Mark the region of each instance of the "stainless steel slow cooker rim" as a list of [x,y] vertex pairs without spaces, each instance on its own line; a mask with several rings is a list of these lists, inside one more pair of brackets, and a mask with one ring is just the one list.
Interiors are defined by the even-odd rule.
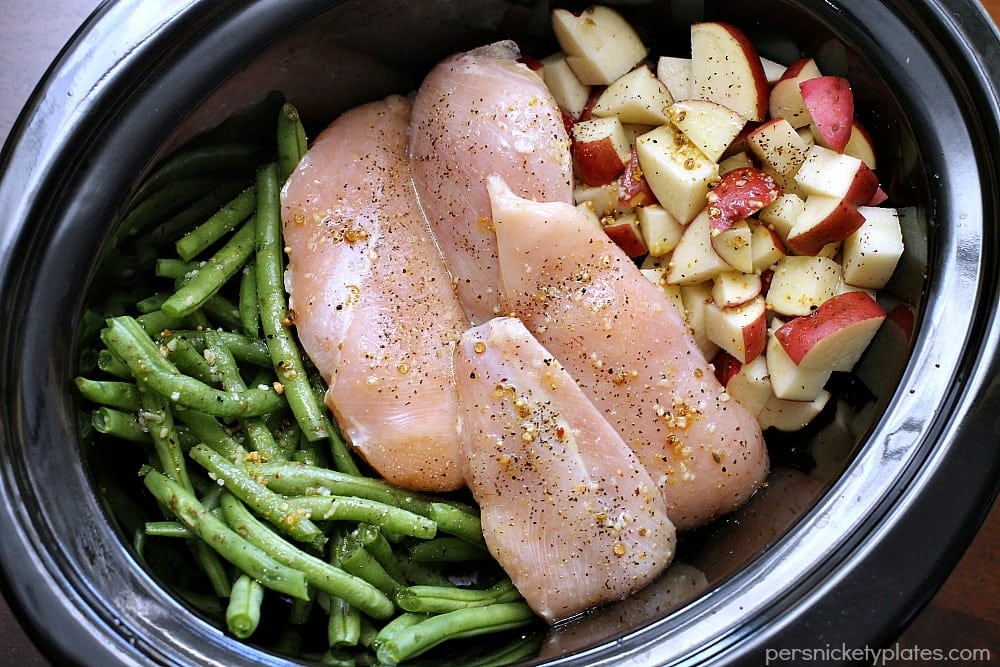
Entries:
[[[162,660],[167,661],[165,650],[166,652],[169,647],[169,643],[162,646],[153,646],[165,638],[156,638],[157,642],[151,642],[146,638],[135,637],[129,619],[117,619],[124,625],[118,626],[118,631],[122,634],[124,644],[129,644],[136,641],[138,645],[138,650],[145,651],[149,650],[150,654],[144,653],[139,654],[143,660],[148,659]],[[93,624],[93,627],[99,627],[101,622],[112,624],[110,620],[114,615],[113,613],[99,618],[82,618],[91,611],[82,607],[76,611],[81,611],[86,612],[73,620]],[[705,602],[701,603],[697,602],[690,607],[690,613],[694,614],[703,612],[707,614],[711,610],[705,605],[709,605],[711,601],[711,594],[705,598]],[[666,624],[668,620],[675,620],[685,613],[683,610],[660,622],[658,622],[655,629],[660,630],[659,625]],[[819,505],[815,507],[804,521],[817,520],[817,516],[821,510]],[[184,607],[171,600],[167,607],[169,610],[185,611]],[[82,597],[74,595],[78,592],[72,588],[65,591],[73,596],[75,604],[81,604]],[[127,655],[123,647],[121,658],[138,659],[134,653]],[[81,590],[87,588],[86,577],[80,577],[79,585],[81,586]],[[833,493],[838,486],[842,481],[845,485],[847,482],[843,480],[839,480],[834,486],[828,494]],[[128,2],[113,3],[113,7],[123,7],[129,4]],[[788,549],[792,547],[791,543],[785,543],[779,548]],[[123,556],[129,556],[129,554],[122,544],[121,546]],[[636,657],[639,658],[641,654],[641,646],[636,652]],[[52,572],[62,573],[58,568],[53,567]],[[734,635],[739,635],[739,628],[733,630]],[[31,517],[21,515],[20,519],[28,519]],[[655,655],[646,655],[647,658],[656,658]],[[43,544],[40,540],[35,543],[39,546]],[[149,577],[143,573],[142,577],[147,578]],[[617,657],[623,657],[620,652]],[[215,631],[212,627],[208,631]],[[192,2],[190,6],[197,4]],[[555,664],[561,664],[558,660]],[[98,592],[97,597],[101,597]],[[739,638],[734,636],[734,640]],[[154,659],[154,655],[159,656]],[[155,582],[149,581],[155,585]]]

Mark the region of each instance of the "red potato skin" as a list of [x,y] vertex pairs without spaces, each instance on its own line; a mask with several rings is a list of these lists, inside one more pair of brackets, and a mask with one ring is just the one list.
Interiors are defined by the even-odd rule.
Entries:
[[726,173],[707,195],[708,209],[712,229],[721,231],[729,228],[734,223],[747,218],[774,201],[783,192],[770,175],[753,167],[742,167]]
[[712,360],[715,375],[720,384],[724,387],[727,387],[732,378],[738,374],[742,367],[742,363],[732,355],[724,350],[720,350]]
[[753,361],[765,351],[767,342],[767,320],[766,311],[757,319],[744,329],[744,363],[749,363]]
[[716,22],[727,30],[742,50],[751,71],[751,77],[756,86],[756,110],[748,116],[748,120],[757,122],[766,118],[768,113],[768,104],[770,88],[756,47],[741,29],[731,24],[723,22]]
[[779,80],[780,81],[792,79],[798,76],[802,71],[812,60],[812,58],[802,58],[788,65]]
[[886,313],[866,292],[844,292],[829,299],[820,305],[812,314],[791,319],[775,331],[775,336],[793,362],[799,365],[816,344],[829,335],[838,331],[844,327],[872,318],[886,318]]
[[849,81],[843,77],[829,76],[822,76],[803,81],[799,83],[805,105],[818,129],[823,140],[831,150],[842,152],[849,141],[854,121],[854,108],[853,95]]
[[538,71],[542,70],[544,66],[541,60],[527,55],[523,55],[517,60],[526,66],[533,71]]
[[597,102],[600,95],[604,92],[605,88],[604,86],[592,86],[588,99],[580,113],[578,120],[583,121],[589,120],[593,118],[593,109]]
[[573,141],[571,150],[576,172],[581,181],[591,186],[605,185],[614,181],[625,171],[626,165],[621,159],[609,138],[604,138],[599,140],[586,142]]
[[867,205],[869,206],[876,207],[882,204],[888,200],[888,195],[883,188],[879,186],[876,191]]
[[656,198],[644,176],[640,165],[636,148],[632,147],[630,159],[620,179],[618,202],[620,206],[627,207],[645,206],[657,203]]
[[571,137],[574,124],[576,122],[572,115],[567,110],[560,108],[561,117],[563,122],[563,125],[566,131],[567,135]]
[[908,344],[911,340],[915,324],[914,314],[911,308],[905,304],[900,303],[891,308],[887,315],[887,321],[891,322],[898,327]]
[[878,178],[875,174],[866,164],[862,162],[860,167],[854,178],[850,187],[845,195],[845,199],[852,204],[859,206],[863,206],[869,204],[877,195],[880,189]]
[[604,227],[606,233],[629,257],[634,259],[646,255],[648,250],[643,240],[636,227],[626,222],[620,222],[618,223],[613,223]]
[[796,236],[789,236],[786,240],[786,245],[795,252],[806,255],[815,255],[827,244],[845,239],[861,227],[864,222],[864,218],[855,205],[845,200],[841,200],[839,206],[820,222],[811,228]]

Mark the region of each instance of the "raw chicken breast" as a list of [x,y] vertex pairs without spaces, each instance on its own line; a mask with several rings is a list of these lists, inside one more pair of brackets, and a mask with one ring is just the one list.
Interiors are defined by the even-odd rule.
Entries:
[[638,459],[550,353],[537,342],[518,319],[498,317],[464,333],[456,354],[455,367],[460,398],[461,442],[467,481],[481,509],[483,530],[489,549],[534,611],[550,622],[561,620],[599,604],[616,600],[643,587],[667,567],[674,555],[675,531],[660,493]]
[[340,116],[318,137],[282,190],[282,218],[289,261],[286,278],[296,329],[305,350],[330,386],[325,397],[350,443],[387,481],[415,490],[451,490],[464,485],[458,461],[457,404],[452,367],[455,343],[468,325],[447,272],[417,204],[409,173],[407,143],[411,104],[396,96],[356,108]]
[[560,203],[536,203],[516,196],[497,175],[488,179],[498,243],[504,311],[521,318],[532,333],[565,367],[638,456],[667,499],[669,516],[678,529],[692,529],[740,506],[764,482],[768,468],[767,453],[756,418],[726,394],[688,332],[682,317],[662,290],[643,277],[635,265],[604,232],[574,206]]
[[480,323],[498,314],[496,246],[485,179],[489,173],[500,173],[515,192],[532,199],[571,202],[573,179],[568,137],[559,108],[539,76],[517,61],[519,50],[513,42],[500,42],[443,60],[426,76],[414,100],[411,147],[414,179],[420,201],[456,284],[461,302],[473,323]]

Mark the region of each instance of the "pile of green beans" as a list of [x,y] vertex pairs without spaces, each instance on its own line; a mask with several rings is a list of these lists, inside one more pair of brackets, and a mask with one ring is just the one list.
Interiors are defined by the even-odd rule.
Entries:
[[534,656],[541,636],[537,619],[485,548],[477,509],[469,500],[405,492],[362,470],[323,403],[324,385],[294,336],[283,286],[284,258],[281,234],[280,187],[307,150],[306,132],[293,105],[271,95],[251,132],[235,133],[231,125],[171,156],[143,182],[125,211],[112,256],[102,267],[112,286],[93,297],[80,329],[85,352],[76,384],[92,447],[124,446],[142,451],[140,491],[150,509],[131,539],[139,559],[157,563],[159,550],[182,545],[200,588],[175,592],[238,639],[262,643],[260,627],[280,624],[271,648],[330,665],[399,664],[440,646],[462,646],[461,638],[505,632],[492,653],[466,641],[461,665],[503,665]]

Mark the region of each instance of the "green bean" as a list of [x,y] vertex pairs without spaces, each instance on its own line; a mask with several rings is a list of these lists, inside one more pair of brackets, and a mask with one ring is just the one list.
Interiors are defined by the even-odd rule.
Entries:
[[307,495],[288,497],[288,503],[295,508],[308,511],[313,520],[318,521],[330,520],[363,522],[373,524],[395,533],[426,539],[433,537],[436,533],[436,524],[426,517],[391,504],[354,496],[342,496]]
[[507,643],[501,644],[485,653],[481,653],[470,659],[462,661],[463,667],[505,667],[529,661],[537,657],[546,635],[542,632],[531,632],[526,635]]
[[128,236],[136,236],[140,232],[164,219],[168,218],[177,212],[203,196],[217,185],[214,181],[202,178],[186,178],[166,183],[156,191],[150,191],[145,198],[133,198],[131,207],[122,220],[119,233]]
[[138,315],[135,319],[146,333],[150,336],[154,336],[162,332],[181,327],[189,322],[184,318],[177,318],[169,316],[161,310],[156,310]]
[[159,310],[169,296],[169,294],[158,293],[156,294],[136,302],[135,306],[138,313],[145,314]]
[[421,495],[399,489],[382,480],[347,474],[335,470],[293,463],[269,463],[255,468],[255,472],[267,481],[268,487],[287,495],[306,495],[318,489],[326,489],[336,496],[354,496],[397,506],[435,521],[438,530],[478,543],[483,542],[480,519],[473,509],[455,504],[429,500]]
[[470,542],[464,539],[455,537],[440,537],[435,539],[420,542],[411,546],[409,550],[409,558],[415,562],[422,563],[437,562],[441,563],[474,561],[489,558],[489,552],[481,546]]
[[307,149],[307,142],[304,129],[297,110],[292,104],[286,102],[282,107],[278,115],[277,129],[278,178],[283,183],[295,169]]
[[332,595],[329,600],[328,639],[328,646],[333,648],[355,646],[359,645],[361,634],[361,615],[360,611],[341,598]]
[[388,665],[395,665],[418,655],[447,640],[503,631],[528,625],[537,618],[525,602],[509,602],[477,607],[472,607],[430,616],[406,627],[393,627],[392,623],[383,628],[373,643],[379,662]]
[[256,193],[254,185],[250,185],[226,203],[210,217],[175,242],[175,247],[178,255],[182,260],[189,261],[211,246],[238,225],[252,215],[256,204]]
[[208,298],[202,306],[201,310],[214,326],[222,329],[236,331],[241,329],[242,325],[241,316],[238,306],[228,298],[222,294],[217,292]]
[[148,386],[177,404],[221,417],[241,417],[252,416],[279,409],[285,405],[283,398],[270,388],[252,387],[238,395],[215,389],[196,379],[182,374],[167,360],[135,319],[128,316],[121,316],[108,319],[108,326],[101,334],[103,342],[126,364],[139,382]]
[[199,308],[225,284],[245,263],[255,250],[255,225],[252,219],[243,225],[236,233],[232,235],[225,245],[208,260],[172,295],[164,303],[161,310],[169,316],[179,318],[190,314]]
[[310,595],[309,600],[292,600],[292,607],[289,613],[288,622],[293,625],[302,625],[308,622],[312,614],[313,609],[315,605],[315,595]]
[[[243,362],[270,369],[271,361],[266,344],[261,340],[232,332],[218,331],[217,333],[222,342],[239,362]],[[162,341],[169,345],[169,341],[175,339],[181,339],[185,340],[199,350],[205,350],[204,331],[180,330],[172,330],[161,336]],[[261,383],[254,383],[255,386]]]
[[119,409],[128,412],[134,412],[138,410],[140,405],[139,391],[137,386],[131,382],[94,380],[83,377],[76,377],[75,382],[76,386],[81,395],[94,403]]
[[216,552],[202,540],[192,540],[191,545],[195,560],[208,580],[215,594],[222,598],[229,597],[233,591],[229,578],[229,574],[224,562]]
[[241,574],[233,584],[226,612],[226,621],[228,630],[237,638],[245,639],[251,636],[256,630],[260,621],[262,604],[264,596],[264,587],[246,574]]
[[133,206],[152,196],[154,192],[161,192],[173,183],[194,177],[213,175],[221,171],[245,170],[244,165],[250,164],[261,155],[260,147],[245,143],[227,143],[189,149],[176,153],[163,162],[145,179],[132,198]]
[[180,538],[188,539],[196,536],[180,521],[149,521],[145,523],[143,531],[146,536],[155,537]]
[[174,337],[160,347],[161,352],[176,366],[179,371],[210,385],[217,383],[217,379],[210,365],[199,350],[185,340]]
[[401,586],[401,582],[395,580],[375,558],[367,550],[361,540],[352,535],[347,537],[338,544],[337,561],[344,570],[370,583],[387,595],[392,595],[395,590]]
[[[223,342],[217,331],[205,331],[205,338],[206,347],[205,356],[210,359],[218,374],[223,387],[228,391],[235,392],[245,391],[246,387],[234,358]],[[267,460],[281,460],[284,456],[267,426],[261,417],[249,417],[242,420],[242,425],[254,450],[265,456]]]
[[429,503],[426,515],[437,523],[439,530],[462,538],[472,543],[481,545],[485,544],[483,536],[480,516],[474,508],[449,502],[434,501]]
[[240,331],[247,336],[254,338],[258,337],[260,333],[260,322],[256,278],[255,259],[250,259],[244,267],[240,283],[238,307],[240,318]]
[[189,451],[189,456],[203,467],[217,479],[223,481],[227,490],[251,507],[275,526],[281,532],[298,541],[306,543],[313,547],[321,547],[328,539],[317,526],[301,512],[291,507],[284,498],[255,481],[244,469],[231,462],[205,445],[197,445]]
[[195,410],[185,410],[177,412],[176,416],[193,432],[200,442],[208,446],[228,460],[234,462],[244,461],[247,456],[248,452],[214,416]]
[[133,378],[131,371],[126,365],[115,356],[107,348],[99,350],[97,362],[98,368],[102,371],[123,380],[132,380]]
[[185,261],[175,258],[158,258],[155,265],[155,273],[157,277],[173,280],[178,280],[183,279],[196,272],[203,262],[199,261]]
[[149,434],[142,426],[134,413],[127,413],[105,406],[95,409],[92,413],[91,423],[97,432],[133,442],[150,442]]
[[253,577],[266,587],[305,600],[308,596],[307,582],[303,573],[279,562],[243,538],[204,507],[194,495],[161,473],[151,470],[146,473],[144,483],[151,493],[194,533],[238,569]]
[[374,619],[386,619],[393,614],[395,607],[391,600],[375,587],[364,581],[345,572],[341,569],[303,551],[282,538],[276,533],[253,516],[241,501],[229,492],[222,495],[222,510],[226,521],[235,531],[280,562],[301,572],[312,586],[333,596],[340,597]]
[[[409,578],[410,572],[402,566],[400,560],[388,539],[384,528],[370,523],[362,523],[357,526],[355,533],[368,552],[382,567],[391,578],[400,584],[407,584],[412,583]],[[403,535],[397,535],[398,539],[402,539]]]
[[[256,264],[257,288],[261,322],[272,360],[290,407],[301,427],[306,438],[312,440],[328,438],[330,434],[329,422],[324,411],[311,392],[298,347],[289,329],[287,307],[284,292],[280,210],[276,165],[271,163],[258,170],[257,185]],[[335,461],[340,466],[343,461]]]
[[471,589],[454,586],[435,586],[415,585],[399,588],[394,595],[394,599],[398,606],[406,611],[426,613],[444,613],[464,608],[520,600],[521,596],[509,578],[505,578],[486,589]]
[[143,237],[142,241],[154,247],[177,238],[181,234],[187,232],[217,211],[239,193],[247,187],[247,180],[242,178],[222,182],[206,194],[153,229]]
[[189,491],[194,491],[187,470],[185,459],[168,401],[163,396],[140,386],[140,398],[141,402],[140,423],[144,424],[149,433],[161,465],[161,471]]

